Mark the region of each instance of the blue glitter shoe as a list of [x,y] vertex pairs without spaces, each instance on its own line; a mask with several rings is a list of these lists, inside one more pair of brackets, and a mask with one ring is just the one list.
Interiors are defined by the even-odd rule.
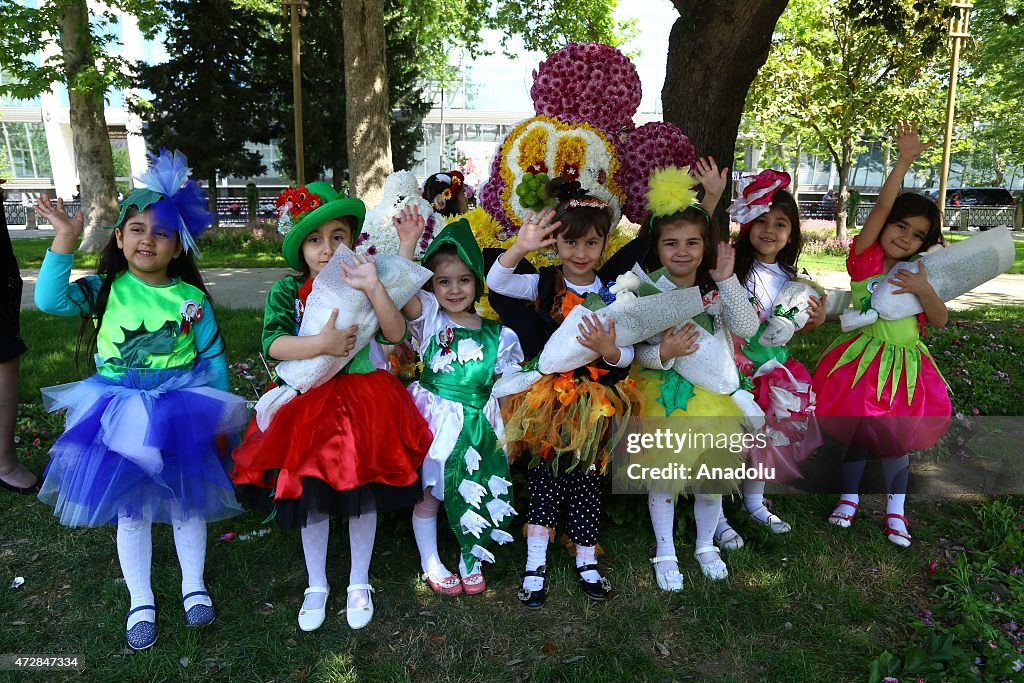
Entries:
[[[157,628],[155,623],[151,621],[140,621],[126,631],[126,639],[130,648],[134,650],[144,650],[153,646],[157,639]],[[133,613],[145,610],[156,610],[155,605],[144,605],[133,609],[128,612],[126,618],[131,616]]]
[[[187,610],[185,614],[187,625],[198,627],[209,625],[215,620],[216,614],[213,605],[197,604]],[[195,591],[182,597],[183,602],[192,597],[201,596],[205,596],[209,599],[209,594],[205,591]]]

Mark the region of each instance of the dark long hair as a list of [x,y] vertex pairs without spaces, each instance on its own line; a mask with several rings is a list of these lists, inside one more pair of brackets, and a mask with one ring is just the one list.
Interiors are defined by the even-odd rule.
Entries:
[[941,231],[941,214],[936,203],[930,198],[920,194],[910,192],[906,192],[897,196],[885,221],[886,225],[897,222],[906,218],[921,216],[929,220],[929,229],[926,235],[922,246],[918,253],[923,252],[936,244],[945,244]]
[[[103,319],[113,281],[128,270],[128,263],[123,251],[118,245],[116,236],[113,232],[100,254],[97,269],[101,282],[99,290],[94,294],[91,288],[81,280],[75,282],[89,306],[91,313],[83,314],[76,345],[76,366],[83,350],[91,356],[95,352],[98,335]],[[191,252],[183,250],[181,254],[170,261],[167,268],[168,277],[177,278],[201,290],[212,304],[212,298],[203,282],[202,277]],[[135,208],[126,213],[125,222],[139,212]]]
[[[797,273],[796,265],[802,249],[802,235],[800,229],[800,217],[798,204],[790,193],[783,189],[777,189],[774,194],[771,203],[771,209],[778,208],[789,220],[791,227],[789,242],[785,245],[776,257],[776,262],[790,278],[796,277]],[[750,228],[741,231],[734,245],[736,250],[734,271],[740,283],[745,286],[747,279],[756,259],[756,254],[750,240]]]
[[571,207],[570,202],[574,200],[604,203],[601,199],[587,193],[578,181],[559,176],[549,181],[544,188],[548,196],[559,200],[555,208],[557,219],[562,224],[552,236],[560,236],[564,239],[580,239],[592,226],[600,237],[607,239],[611,229],[611,211],[609,207],[587,206]]
[[709,272],[717,266],[717,230],[713,221],[702,208],[690,206],[681,211],[665,216],[653,218],[651,222],[651,235],[650,248],[644,264],[645,270],[652,272],[663,266],[658,257],[657,246],[661,236],[666,228],[681,224],[692,224],[699,226],[703,244],[703,253],[701,262],[697,268],[695,283],[703,294],[717,287]]

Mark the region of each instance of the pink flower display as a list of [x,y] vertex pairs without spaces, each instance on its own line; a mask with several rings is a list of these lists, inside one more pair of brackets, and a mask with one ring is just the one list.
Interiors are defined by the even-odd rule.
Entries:
[[623,184],[627,197],[627,201],[624,212],[629,220],[639,223],[646,211],[649,176],[653,171],[670,166],[682,168],[691,166],[696,160],[695,149],[688,137],[673,124],[662,122],[652,122],[638,128],[630,134],[624,147],[623,168]]
[[632,118],[639,106],[642,92],[640,79],[634,66],[627,57],[613,47],[601,44],[582,44],[572,43],[552,54],[534,71],[534,82],[531,91],[536,113],[557,118],[566,123],[585,121],[598,128],[610,132],[633,128]]

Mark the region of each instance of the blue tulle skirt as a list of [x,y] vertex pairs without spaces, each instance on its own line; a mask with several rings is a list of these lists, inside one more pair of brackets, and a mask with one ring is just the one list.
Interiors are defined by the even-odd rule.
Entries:
[[44,405],[50,411],[67,410],[66,429],[53,446],[38,499],[53,507],[62,524],[75,527],[116,524],[118,516],[163,523],[200,517],[211,522],[241,513],[228,472],[230,468],[228,442],[246,425],[245,399],[207,386],[210,376],[203,365],[190,369],[162,370],[130,370],[118,380],[97,374],[83,381],[43,389]]

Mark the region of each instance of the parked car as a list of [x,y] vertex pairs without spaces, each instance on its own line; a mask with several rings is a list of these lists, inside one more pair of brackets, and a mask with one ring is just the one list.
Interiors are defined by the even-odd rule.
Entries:
[[[1013,227],[1016,205],[1008,189],[995,187],[961,187],[946,189],[945,223],[953,230],[964,228],[978,227],[982,230],[1000,226]],[[938,188],[930,188],[920,192],[937,202]]]

